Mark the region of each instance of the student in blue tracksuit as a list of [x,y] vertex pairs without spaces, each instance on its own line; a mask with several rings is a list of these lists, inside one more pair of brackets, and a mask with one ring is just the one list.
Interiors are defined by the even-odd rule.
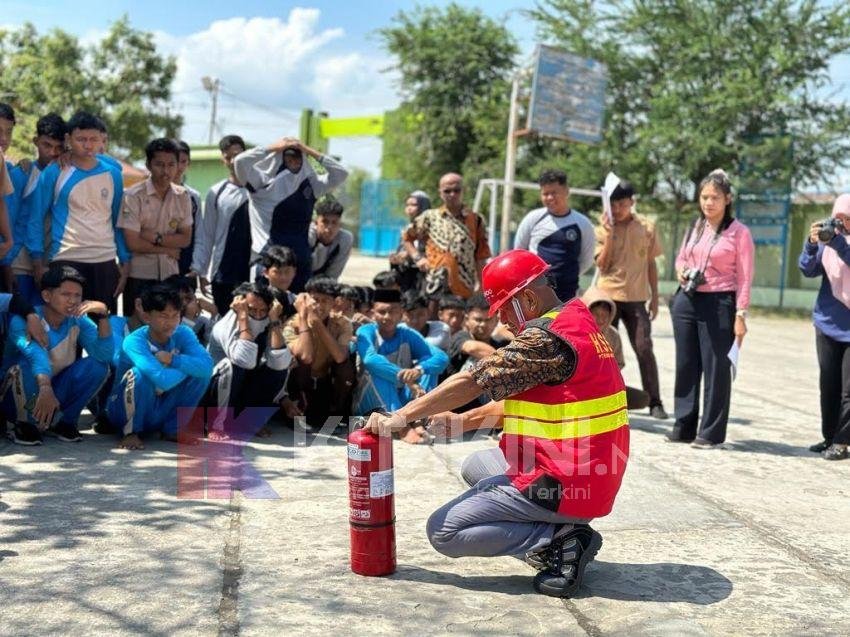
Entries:
[[30,225],[29,221],[33,197],[41,173],[52,163],[58,160],[64,150],[66,124],[63,118],[55,113],[50,113],[38,119],[36,126],[36,134],[32,140],[37,152],[35,160],[25,159],[20,161],[19,166],[26,176],[26,181],[21,194],[22,204],[13,229],[13,235],[16,241],[11,254],[12,262],[12,269],[18,291],[26,297],[28,301],[34,305],[42,304],[40,293],[36,283],[30,251],[44,251],[45,233],[43,227],[36,229]]
[[372,311],[375,323],[364,325],[357,330],[357,351],[362,362],[362,369],[354,400],[354,414],[365,414],[374,409],[380,409],[390,412],[397,410],[422,392],[426,392],[436,387],[439,375],[448,363],[448,355],[441,350],[428,344],[418,331],[400,324],[402,316],[401,293],[394,289],[376,289]]
[[198,341],[191,329],[181,324],[182,301],[179,292],[172,286],[158,282],[145,289],[140,296],[143,315],[147,325],[130,333],[123,341],[123,350],[116,373],[116,380],[107,404],[107,415],[111,423],[121,433],[120,447],[130,449],[144,449],[141,435],[158,431],[164,440],[177,441],[178,431],[178,408],[196,408],[208,387],[213,367],[211,357]]
[[[98,117],[84,112],[78,112],[68,121],[66,142],[70,148],[68,164],[63,168],[57,163],[49,165],[41,174],[29,216],[30,232],[37,233],[44,227],[45,219],[50,219],[50,244],[42,251],[30,250],[36,272],[48,262],[55,262],[74,267],[86,278],[85,297],[104,302],[111,312],[115,314],[117,296],[122,292],[129,275],[130,254],[126,246],[123,234],[116,226],[121,211],[123,188],[121,172],[114,162],[97,154],[103,145],[105,126]],[[121,264],[121,269],[115,262],[116,256]]]
[[[15,232],[21,212],[22,197],[26,181],[26,175],[22,169],[3,158],[11,143],[12,135],[16,122],[14,109],[8,104],[0,102],[0,159],[4,164],[1,172],[5,172],[12,190],[4,189],[0,183],[0,195],[2,195],[6,218],[2,221],[9,224],[0,228],[0,265],[7,266],[11,264],[15,254],[15,247],[20,239]],[[10,271],[7,270],[7,279],[2,282],[7,288],[11,283]]]
[[[81,441],[77,425],[81,410],[95,395],[105,381],[113,352],[113,347],[108,309],[101,301],[83,301],[84,278],[74,268],[53,264],[41,279],[43,306],[36,309],[47,331],[48,343],[47,348],[30,339],[25,321],[17,316],[12,319],[3,362],[9,366],[5,374],[3,406],[8,418],[15,420],[11,439],[18,444],[37,445],[42,443],[41,432],[48,429],[61,440],[71,442]],[[78,354],[79,344],[89,355],[82,359]]]

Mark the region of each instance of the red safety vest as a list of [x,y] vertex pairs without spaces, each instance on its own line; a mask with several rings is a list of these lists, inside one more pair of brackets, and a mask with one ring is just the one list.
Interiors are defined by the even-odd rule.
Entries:
[[557,512],[570,517],[593,518],[607,515],[611,510],[626,467],[629,449],[629,433],[625,386],[611,347],[598,329],[591,313],[582,301],[574,299],[542,318],[553,319],[546,329],[569,343],[577,353],[577,366],[572,377],[557,385],[540,385],[506,399],[504,410],[504,430],[500,445],[508,464],[507,474],[516,488],[537,502],[531,494],[534,489],[561,489]]

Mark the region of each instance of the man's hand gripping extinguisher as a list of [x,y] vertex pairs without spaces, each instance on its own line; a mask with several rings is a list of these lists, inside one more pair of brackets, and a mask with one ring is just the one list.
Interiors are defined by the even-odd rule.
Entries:
[[355,430],[348,436],[348,470],[350,509],[351,568],[354,573],[369,576],[391,575],[396,569],[394,490],[392,448],[392,436],[378,436],[361,429],[367,419],[358,417]]

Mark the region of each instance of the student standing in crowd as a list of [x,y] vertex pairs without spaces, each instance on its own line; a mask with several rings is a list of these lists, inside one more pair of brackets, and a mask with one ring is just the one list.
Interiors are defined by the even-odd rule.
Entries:
[[616,330],[619,320],[623,322],[637,358],[643,387],[650,397],[649,407],[651,416],[660,419],[668,418],[660,397],[659,376],[651,336],[651,322],[658,314],[658,279],[656,258],[663,253],[656,235],[654,223],[634,212],[634,188],[629,182],[621,181],[610,195],[613,224],[604,215],[597,229],[596,263],[599,269],[599,277],[595,285],[608,294],[616,304],[616,311],[612,316],[612,328]]
[[[811,451],[821,453],[826,460],[839,460],[848,458],[850,441],[850,240],[850,194],[842,194],[834,201],[831,218],[841,223],[841,231],[823,229],[820,222],[813,223],[799,260],[799,267],[804,276],[811,278],[822,276],[820,288],[813,311],[816,339],[816,347],[820,373],[819,378],[822,441],[810,447]],[[825,235],[824,239],[820,236],[821,230]]]
[[190,274],[198,277],[201,290],[205,294],[210,283],[214,303],[222,315],[228,311],[233,298],[233,289],[250,278],[251,248],[251,232],[248,207],[248,192],[236,177],[233,161],[236,156],[245,150],[245,142],[238,135],[226,135],[218,142],[222,160],[228,172],[228,178],[214,184],[207,193],[200,223],[195,232],[195,243]]
[[139,298],[146,325],[132,332],[124,338],[114,386],[107,403],[107,413],[110,423],[123,435],[118,446],[128,449],[144,449],[141,435],[158,432],[163,439],[176,442],[178,438],[178,408],[195,408],[207,390],[212,372],[212,359],[198,341],[191,329],[181,324],[182,301],[176,288],[167,284],[158,283],[145,287]]
[[417,238],[410,242],[405,242],[405,236],[409,231],[414,236],[413,224],[418,216],[431,208],[431,201],[427,194],[419,189],[411,193],[405,200],[404,212],[411,223],[401,232],[401,241],[396,251],[389,258],[391,268],[398,273],[402,293],[413,290],[421,294],[424,274],[427,269],[427,262],[425,250],[425,242]]
[[[81,411],[97,393],[105,381],[113,354],[113,345],[108,309],[102,301],[83,301],[84,280],[78,271],[69,266],[53,263],[40,281],[44,303],[34,310],[48,327],[46,347],[30,337],[26,322],[20,317],[13,318],[3,358],[5,373],[4,387],[8,388],[3,403],[7,417],[15,422],[11,440],[22,445],[42,445],[42,432],[48,430],[62,441],[76,442],[82,439],[77,427]],[[78,352],[80,348],[88,354],[82,358]]]
[[[111,313],[115,313],[118,295],[123,291],[129,274],[130,254],[117,224],[121,211],[123,184],[120,169],[96,155],[106,131],[102,120],[81,110],[68,121],[66,143],[70,150],[67,167],[63,168],[57,163],[50,164],[42,173],[35,191],[30,220],[35,229],[43,228],[46,220],[50,222],[50,241],[43,251],[31,250],[36,276],[51,262],[70,266],[79,271],[85,281],[84,298],[104,302]],[[116,256],[122,266],[116,265]]]
[[[12,272],[11,265],[19,246],[23,244],[26,234],[26,223],[22,213],[22,204],[26,181],[26,174],[22,168],[7,161],[3,157],[11,144],[12,136],[16,121],[14,109],[8,104],[0,102],[0,159],[3,163],[2,169],[8,179],[9,187],[3,194],[3,201],[5,214],[0,223],[0,233],[2,237],[0,245],[0,270],[3,274],[0,286],[8,291],[12,291]],[[22,222],[25,228],[19,228]]]
[[341,203],[332,197],[328,196],[318,202],[315,207],[316,219],[310,226],[309,233],[309,242],[312,252],[312,277],[328,277],[334,280],[338,279],[348,261],[354,241],[353,233],[341,227],[341,218],[344,209]]
[[8,221],[6,200],[8,196],[14,194],[14,186],[11,181],[8,174],[8,167],[2,152],[0,152],[0,258],[13,248],[13,238]]
[[[746,320],[753,277],[754,259],[754,246],[750,230],[732,216],[732,188],[727,174],[722,170],[715,170],[702,180],[698,188],[700,215],[687,232],[676,259],[676,270],[680,285],[670,304],[676,350],[675,403],[675,424],[667,439],[673,442],[690,442],[692,447],[703,449],[715,448],[725,441],[731,394],[731,371],[728,353],[736,339],[740,343],[747,331]],[[700,419],[699,388],[703,383],[703,412]]]
[[[404,236],[408,255],[416,254],[415,241],[425,241],[426,258],[419,261],[419,267],[425,268],[425,295],[434,300],[445,294],[453,294],[465,299],[469,298],[479,285],[481,270],[486,262],[492,255],[487,240],[486,224],[482,216],[463,204],[463,180],[460,174],[449,173],[442,176],[439,181],[439,193],[443,203],[439,208],[428,210],[416,217]],[[436,299],[431,308],[432,316],[436,314]]]
[[554,280],[556,295],[565,302],[573,298],[577,293],[580,275],[587,271],[593,264],[595,238],[593,225],[585,215],[570,208],[569,201],[570,192],[566,173],[556,169],[547,169],[539,176],[540,197],[543,207],[531,211],[523,219],[516,232],[514,247],[530,251],[538,255],[552,267],[549,276]]
[[196,230],[198,226],[201,210],[200,193],[185,183],[185,174],[191,163],[191,149],[187,142],[180,140],[175,140],[178,150],[178,160],[176,169],[173,179],[174,183],[184,188],[189,194],[191,206],[191,216],[190,239],[189,244],[181,249],[178,261],[179,274],[185,275],[192,271],[191,267],[193,258]]
[[191,199],[184,187],[176,184],[174,179],[179,153],[175,141],[165,138],[158,138],[148,143],[145,149],[146,164],[151,176],[127,190],[124,200],[123,212],[116,225],[123,231],[126,244],[132,254],[129,277],[124,293],[124,315],[132,315],[139,288],[146,283],[162,281],[173,275],[178,274],[180,250],[189,244],[192,230]]
[[13,234],[18,237],[23,237],[23,244],[15,247],[16,253],[13,257],[12,268],[18,290],[22,294],[33,304],[37,305],[43,302],[36,284],[30,250],[43,250],[46,237],[45,228],[30,223],[31,206],[40,175],[51,163],[58,160],[64,150],[66,127],[65,121],[57,114],[51,113],[38,119],[36,126],[36,134],[32,140],[38,154],[34,160],[22,160],[19,165],[28,177],[22,194],[23,200],[21,213],[18,218]]
[[[344,182],[348,173],[338,162],[292,138],[283,138],[267,146],[260,146],[242,153],[234,159],[234,171],[239,182],[244,184],[249,192],[252,246],[255,258],[263,254],[270,245],[289,246],[295,253],[298,261],[296,276],[291,287],[293,293],[301,293],[311,274],[312,254],[308,238],[308,232],[316,200]],[[314,158],[327,172],[321,175],[317,174],[306,157]]]

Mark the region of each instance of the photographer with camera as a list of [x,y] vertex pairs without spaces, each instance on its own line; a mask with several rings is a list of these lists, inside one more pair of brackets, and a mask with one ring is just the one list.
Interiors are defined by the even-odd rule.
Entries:
[[[680,286],[672,298],[670,304],[676,350],[676,372],[674,393],[675,424],[667,439],[673,442],[690,442],[693,448],[714,449],[725,440],[731,392],[731,375],[730,362],[727,355],[735,340],[740,344],[746,332],[746,320],[753,275],[754,246],[750,230],[732,217],[732,190],[728,175],[718,168],[702,180],[697,188],[700,215],[687,232],[676,259],[676,268]],[[703,383],[703,416],[699,419],[699,390],[702,379]]]
[[813,309],[813,320],[816,336],[816,349],[820,371],[819,375],[822,441],[810,447],[811,451],[819,453],[827,460],[839,460],[847,458],[850,441],[850,266],[850,236],[850,194],[842,194],[835,201],[830,218],[812,225],[798,262],[802,275],[811,278],[822,276],[821,286]]

